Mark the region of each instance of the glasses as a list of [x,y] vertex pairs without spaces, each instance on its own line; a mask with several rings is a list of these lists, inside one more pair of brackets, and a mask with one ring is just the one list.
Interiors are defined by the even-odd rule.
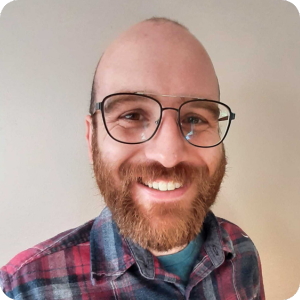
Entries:
[[[231,121],[235,119],[235,115],[227,105],[218,101],[203,99],[193,98],[185,96],[177,96],[136,93],[115,93],[105,97],[102,102],[96,103],[93,115],[99,110],[101,110],[103,121],[107,132],[111,138],[121,143],[128,144],[140,144],[149,141],[156,133],[161,123],[163,111],[168,109],[177,111],[177,123],[183,136],[187,142],[194,146],[204,148],[208,148],[216,146],[223,142],[227,134],[230,127]],[[178,109],[171,107],[167,107],[163,108],[160,102],[152,96],[165,97],[174,97],[188,100],[181,104]]]

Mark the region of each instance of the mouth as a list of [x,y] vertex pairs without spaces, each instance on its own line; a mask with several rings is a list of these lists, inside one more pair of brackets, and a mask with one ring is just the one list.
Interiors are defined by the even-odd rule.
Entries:
[[181,199],[182,199],[182,195],[186,193],[190,186],[190,184],[186,184],[184,185],[180,183],[176,182],[163,180],[159,180],[148,182],[143,182],[142,178],[139,178],[137,182],[137,186],[142,194],[142,195],[146,196],[147,199],[152,199],[150,200],[155,202],[168,201],[177,201]]
[[172,180],[166,180],[146,181],[144,182],[142,178],[140,176],[138,179],[138,183],[139,183],[151,189],[162,191],[164,192],[169,191],[173,191],[177,189],[179,189],[183,187],[183,184],[178,182],[170,181]]

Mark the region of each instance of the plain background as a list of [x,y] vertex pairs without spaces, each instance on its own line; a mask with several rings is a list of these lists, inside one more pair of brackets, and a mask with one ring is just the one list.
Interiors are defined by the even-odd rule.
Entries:
[[258,248],[261,258],[267,299],[278,300],[288,299],[296,293],[300,280],[300,236],[299,232],[300,190],[300,86],[300,20],[298,11],[291,3],[279,0],[197,0],[183,1],[93,0],[89,1],[69,0],[42,0],[34,1],[20,0],[9,3],[3,10],[0,21],[0,185],[1,208],[0,215],[1,266],[19,252],[68,229],[78,226],[98,215],[104,205],[94,182],[92,169],[88,160],[84,119],[88,109],[93,74],[99,58],[105,48],[115,37],[134,23],[153,16],[164,16],[180,21],[189,28],[204,45],[212,58],[221,85],[221,100],[231,106],[236,116],[225,142],[229,163],[227,175],[217,202],[213,209],[216,214],[237,224],[250,236]]

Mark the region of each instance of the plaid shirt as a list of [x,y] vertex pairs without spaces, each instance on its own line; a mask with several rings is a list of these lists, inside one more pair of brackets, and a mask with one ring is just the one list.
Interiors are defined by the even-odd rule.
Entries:
[[79,299],[155,299],[159,300],[168,299],[196,299],[219,300],[265,299],[259,255],[251,239],[237,226],[221,218],[216,218],[212,212],[208,213],[203,226],[206,237],[186,287],[182,283],[179,277],[164,270],[155,256],[130,240],[121,236],[109,210],[105,208],[99,217],[75,229],[64,232],[19,254],[0,270],[0,285],[8,297],[18,300],[25,299]]

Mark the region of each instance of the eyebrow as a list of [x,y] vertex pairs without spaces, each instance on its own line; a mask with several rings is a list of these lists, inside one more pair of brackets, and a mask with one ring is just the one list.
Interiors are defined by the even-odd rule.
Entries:
[[[112,100],[108,102],[106,103],[108,103],[105,107],[106,112],[110,112],[112,110],[122,102],[124,101],[122,100],[126,100],[129,102],[143,102],[144,104],[144,99],[143,95],[147,96],[151,96],[151,94],[147,94],[143,93],[144,94],[138,93],[133,93],[137,96],[141,95],[141,97],[139,97],[132,99],[131,95],[119,95],[118,98]],[[214,116],[218,118],[220,115],[220,110],[217,104],[213,102],[200,102],[194,101],[196,102],[190,102],[189,106],[197,108],[204,108],[209,110]],[[176,96],[176,98],[180,98],[180,101],[176,101],[176,102],[181,103],[188,102],[186,101],[193,100],[199,100],[199,98],[193,98],[195,97],[188,98],[184,97]]]
[[[108,102],[109,103],[105,105],[105,111],[108,113],[125,100],[128,102],[144,102],[144,97],[137,97],[133,99],[132,96],[134,95],[119,95],[118,98],[112,100]],[[139,94],[135,95],[138,96],[138,95]]]
[[[159,97],[163,97],[168,96],[166,97],[176,98],[174,101],[180,105],[186,102],[193,100],[210,100],[208,99],[190,96],[163,95],[156,94],[154,93],[141,91],[137,91],[123,90],[123,93],[128,93],[133,94],[138,97],[134,98],[136,99],[132,99],[132,95],[123,95],[115,96],[119,98],[117,98],[110,101],[105,108],[105,110],[107,113],[114,109],[117,106],[123,101],[126,100],[129,102],[144,102],[144,97],[142,96],[149,96],[155,99],[162,104],[160,100],[156,99]],[[221,117],[220,116],[220,110],[217,104],[218,103],[210,102],[205,102],[199,101],[201,102],[194,101],[196,102],[190,102],[191,107],[198,107],[207,109],[217,118]],[[226,118],[228,117],[219,119],[219,121],[222,121],[228,119]]]
[[[220,110],[217,104],[218,103],[210,102],[206,102],[198,101],[200,102],[194,101],[196,102],[190,102],[190,104],[192,107],[208,109],[213,115],[214,117],[219,118],[220,114]],[[218,120],[222,120],[224,118],[222,118]],[[196,98],[195,100],[197,100]]]
[[115,96],[119,98],[111,100],[107,106],[105,108],[106,112],[109,112],[118,105],[121,101],[126,100],[132,102],[142,101],[146,98],[142,96],[148,96],[155,99],[162,105],[163,105],[162,101],[160,101],[164,99],[157,99],[160,97],[165,97],[165,96],[169,97],[174,98],[174,102],[179,105],[179,106],[185,102],[192,100],[198,100],[202,98],[191,97],[189,96],[183,96],[165,95],[161,95],[153,93],[147,92],[148,93],[139,91],[137,92],[135,91],[123,90],[123,93],[128,93],[133,94],[136,96],[141,96],[138,98],[132,99],[131,97],[134,95],[123,95]]

